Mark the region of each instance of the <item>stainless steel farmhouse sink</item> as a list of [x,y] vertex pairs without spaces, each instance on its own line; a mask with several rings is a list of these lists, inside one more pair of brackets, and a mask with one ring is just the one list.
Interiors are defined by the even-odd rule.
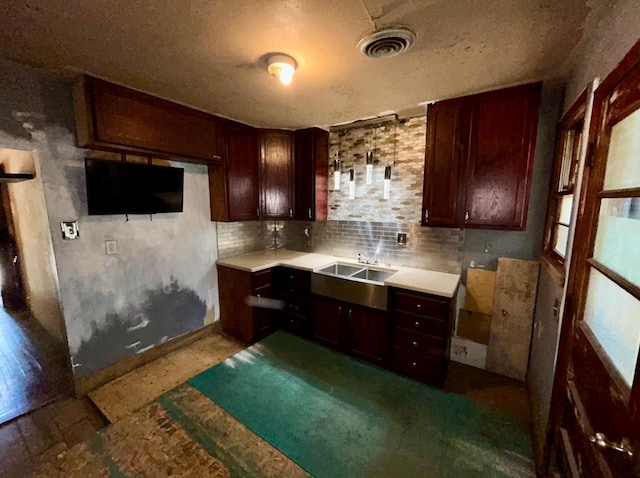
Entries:
[[311,274],[311,291],[316,294],[352,303],[383,310],[387,310],[387,288],[384,284],[384,280],[396,272],[397,270],[335,263]]

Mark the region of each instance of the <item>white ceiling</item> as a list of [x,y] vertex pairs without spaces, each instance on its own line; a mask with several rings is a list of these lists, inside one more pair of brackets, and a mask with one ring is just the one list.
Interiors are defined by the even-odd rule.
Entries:
[[[143,0],[5,0],[0,3],[0,55],[19,62],[52,70],[65,76],[82,71],[214,113],[258,126],[295,128],[312,125],[329,125],[371,116],[387,111],[414,108],[420,103],[535,80],[560,77],[560,67],[581,36],[581,24],[587,12],[586,0]],[[362,57],[356,49],[357,40],[374,29],[402,25],[416,31],[419,40],[406,54],[393,58],[373,60]],[[270,52],[290,53],[302,65],[287,88],[267,75],[263,57]]]

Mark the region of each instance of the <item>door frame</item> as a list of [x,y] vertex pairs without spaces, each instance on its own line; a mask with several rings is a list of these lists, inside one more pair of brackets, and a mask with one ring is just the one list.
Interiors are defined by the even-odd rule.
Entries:
[[[562,414],[569,401],[567,392],[569,387],[568,381],[572,373],[570,367],[576,318],[583,314],[589,268],[577,265],[587,260],[594,247],[595,235],[591,234],[593,226],[597,224],[599,212],[599,203],[593,190],[603,183],[606,163],[601,157],[603,146],[600,142],[604,117],[606,113],[605,101],[627,74],[640,66],[640,40],[629,51],[618,65],[595,90],[594,102],[587,142],[588,151],[577,204],[578,218],[575,225],[575,235],[571,245],[572,250],[568,272],[565,304],[562,320],[554,380],[549,421],[547,447],[544,454],[549,457],[554,445],[558,450],[563,445],[557,442],[557,431],[562,421]],[[640,392],[640,371],[634,379],[635,388],[632,386],[630,400],[638,402]]]

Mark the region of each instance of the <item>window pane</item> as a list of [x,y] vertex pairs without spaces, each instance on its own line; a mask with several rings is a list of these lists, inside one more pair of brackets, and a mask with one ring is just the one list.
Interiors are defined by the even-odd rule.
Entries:
[[626,383],[630,386],[633,382],[640,343],[640,302],[593,268],[590,273],[588,292],[585,309],[584,320],[596,337],[616,368],[622,375]]
[[601,204],[597,235],[594,250],[594,258],[602,264],[611,269],[636,285],[640,286],[640,198],[610,198],[602,200]]
[[554,251],[565,259],[567,247],[568,241],[568,235],[569,227],[558,224],[556,225],[555,238]]
[[604,190],[624,189],[629,188],[640,187],[640,161],[637,160],[640,156],[640,109],[636,111],[618,123],[612,128],[604,185]]
[[560,203],[560,207],[559,222],[566,225],[570,225],[571,215],[571,211],[573,203],[573,194],[567,195],[561,197]]

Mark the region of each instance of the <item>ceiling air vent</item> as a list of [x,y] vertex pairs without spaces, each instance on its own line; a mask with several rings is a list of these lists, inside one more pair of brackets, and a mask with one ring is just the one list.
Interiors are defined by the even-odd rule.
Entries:
[[415,33],[408,29],[404,28],[388,28],[370,34],[362,38],[357,45],[358,50],[366,57],[376,59],[396,56],[406,51],[412,46],[416,39]]

